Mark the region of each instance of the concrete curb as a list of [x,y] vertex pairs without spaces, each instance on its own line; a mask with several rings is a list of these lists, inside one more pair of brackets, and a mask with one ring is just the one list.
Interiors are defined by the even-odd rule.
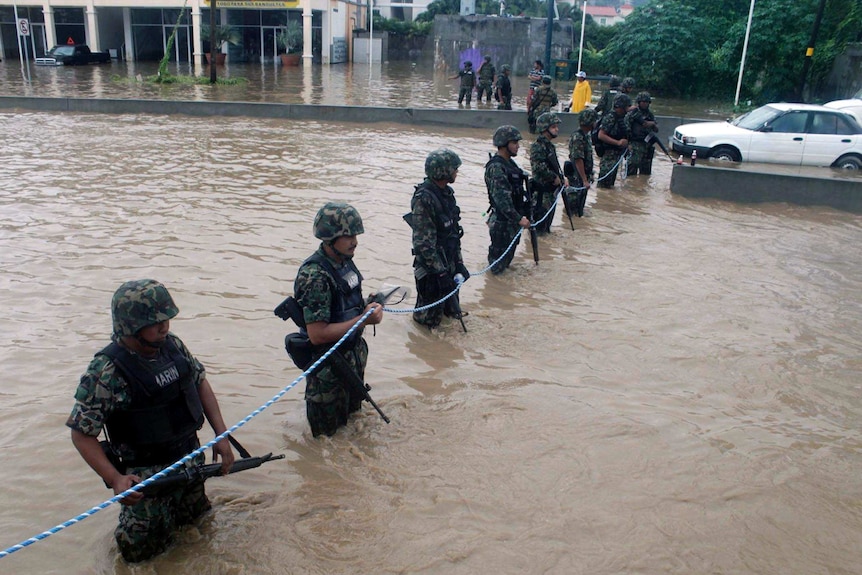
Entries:
[[802,205],[816,205],[827,206],[844,211],[862,213],[862,178],[854,174],[841,178],[840,174],[829,174],[819,177],[815,175],[783,174],[728,167],[714,167],[705,163],[693,167],[687,164],[673,166],[670,187],[671,193],[690,198],[711,198],[740,203],[754,203],[781,202]]
[[[501,125],[514,125],[528,137],[528,128],[525,110],[462,109],[394,108],[241,102],[116,99],[50,98],[16,96],[0,96],[0,109],[12,109],[57,112],[121,114],[140,113],[163,115],[215,116],[273,118],[362,123],[396,123],[427,126],[446,126],[481,129],[491,132]],[[558,113],[562,121],[560,140],[579,128],[576,113]],[[658,116],[657,120],[662,128],[668,131],[680,124],[691,120],[675,117]],[[667,134],[658,134],[666,143]]]

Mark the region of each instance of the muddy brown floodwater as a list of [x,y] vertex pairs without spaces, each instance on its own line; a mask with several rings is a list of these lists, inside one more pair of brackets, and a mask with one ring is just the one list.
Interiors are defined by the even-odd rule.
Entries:
[[[381,65],[349,64],[305,68],[254,64],[230,64],[218,69],[218,78],[242,79],[237,85],[199,86],[186,83],[159,85],[142,80],[157,74],[157,62],[113,62],[108,65],[76,67],[30,66],[30,82],[17,61],[5,61],[0,64],[0,94],[53,97],[236,101],[391,107],[457,108],[458,80],[450,80],[453,70],[437,68],[430,62],[387,62]],[[723,120],[732,114],[732,99],[724,102],[674,100],[654,93],[652,108],[657,115]],[[526,110],[527,70],[512,76],[514,109]],[[173,63],[169,69],[170,74],[209,77],[209,68]],[[555,81],[554,86],[563,102],[569,102],[574,81]],[[594,104],[607,85],[593,80]],[[472,109],[487,109],[489,104],[477,104],[474,98]]]
[[[303,381],[236,433],[252,453],[283,452],[287,460],[207,483],[215,510],[168,552],[137,568],[121,563],[113,543],[116,505],[0,560],[2,573],[421,574],[856,574],[862,561],[862,400],[860,390],[862,219],[826,208],[692,201],[669,194],[670,163],[657,157],[653,176],[630,178],[589,198],[589,214],[571,230],[557,218],[551,235],[541,241],[538,266],[522,242],[512,270],[499,277],[475,274],[462,289],[468,333],[448,322],[435,334],[414,325],[408,314],[388,313],[372,338],[368,376],[375,398],[393,422],[387,426],[368,406],[333,438],[312,439],[304,416]],[[281,345],[289,327],[271,311],[291,290],[297,266],[316,246],[310,221],[328,199],[353,202],[366,221],[356,258],[369,290],[386,283],[412,285],[409,229],[401,219],[430,149],[451,146],[465,161],[454,187],[463,212],[465,261],[472,272],[486,267],[488,236],[482,215],[488,205],[482,175],[491,135],[475,130],[272,120],[2,112],[0,126],[4,138],[0,177],[0,304],[6,345],[2,346],[0,540],[4,549],[85,512],[111,495],[73,449],[65,423],[80,374],[110,334],[110,295],[123,280],[157,277],[171,289],[181,311],[171,327],[205,364],[229,425],[242,420],[299,376]]]

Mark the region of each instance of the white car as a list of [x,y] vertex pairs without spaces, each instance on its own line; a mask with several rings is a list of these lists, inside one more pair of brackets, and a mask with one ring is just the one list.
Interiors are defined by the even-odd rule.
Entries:
[[756,109],[728,122],[711,122],[684,124],[677,127],[670,141],[672,149],[688,157],[696,150],[698,158],[711,158],[724,161],[776,163],[796,165],[827,166],[858,170],[862,169],[862,127],[854,117],[847,113],[827,107],[803,104],[773,103]]
[[851,99],[839,100],[829,102],[823,105],[827,107],[840,110],[852,114],[856,119],[858,123],[862,124],[862,88]]

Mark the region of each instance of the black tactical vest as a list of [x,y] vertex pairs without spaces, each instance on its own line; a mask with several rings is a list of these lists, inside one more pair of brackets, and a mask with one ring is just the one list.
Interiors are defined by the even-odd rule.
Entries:
[[130,466],[143,466],[172,463],[195,448],[197,443],[196,432],[204,422],[203,410],[197,388],[193,380],[191,364],[169,337],[156,358],[149,360],[128,350],[116,343],[110,344],[97,354],[109,357],[118,372],[129,385],[131,404],[125,409],[113,412],[105,422],[110,441],[120,453],[127,454],[123,461]]
[[460,239],[463,235],[463,229],[458,223],[460,219],[460,210],[452,196],[444,196],[436,185],[427,180],[415,188],[414,197],[422,195],[430,197],[435,207],[437,239],[438,247],[442,248],[447,262],[452,265],[457,262],[461,243]]
[[303,266],[309,263],[317,263],[325,270],[335,283],[330,286],[332,295],[332,299],[329,323],[339,323],[357,317],[363,312],[365,305],[362,295],[361,284],[363,277],[351,259],[345,261],[345,265],[338,269],[322,254],[316,252],[303,262]]
[[[485,166],[486,170],[489,165],[496,163],[503,167],[512,190],[512,200],[515,211],[524,216],[529,216],[531,208],[527,199],[526,192],[527,177],[526,173],[517,166],[514,162],[505,160],[501,155],[495,154]],[[490,206],[497,212],[497,216],[500,217],[501,213],[498,209],[497,211],[489,188],[488,193]]]

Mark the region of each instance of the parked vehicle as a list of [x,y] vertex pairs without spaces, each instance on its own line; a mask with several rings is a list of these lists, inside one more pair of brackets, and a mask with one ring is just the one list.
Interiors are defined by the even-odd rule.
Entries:
[[860,125],[862,125],[862,88],[851,99],[837,100],[829,102],[823,105],[830,108],[837,109],[852,114]]
[[109,52],[92,52],[87,44],[67,44],[65,45],[57,45],[47,52],[44,57],[36,58],[35,63],[39,65],[57,66],[64,65],[70,66],[75,65],[82,65],[94,63],[106,63],[110,62],[110,56]]
[[685,124],[677,127],[670,140],[672,149],[688,157],[696,150],[698,158],[710,158],[721,161],[778,163],[796,165],[827,166],[862,170],[862,126],[852,115],[829,107],[802,104],[772,103],[756,109],[728,122],[709,122]]

